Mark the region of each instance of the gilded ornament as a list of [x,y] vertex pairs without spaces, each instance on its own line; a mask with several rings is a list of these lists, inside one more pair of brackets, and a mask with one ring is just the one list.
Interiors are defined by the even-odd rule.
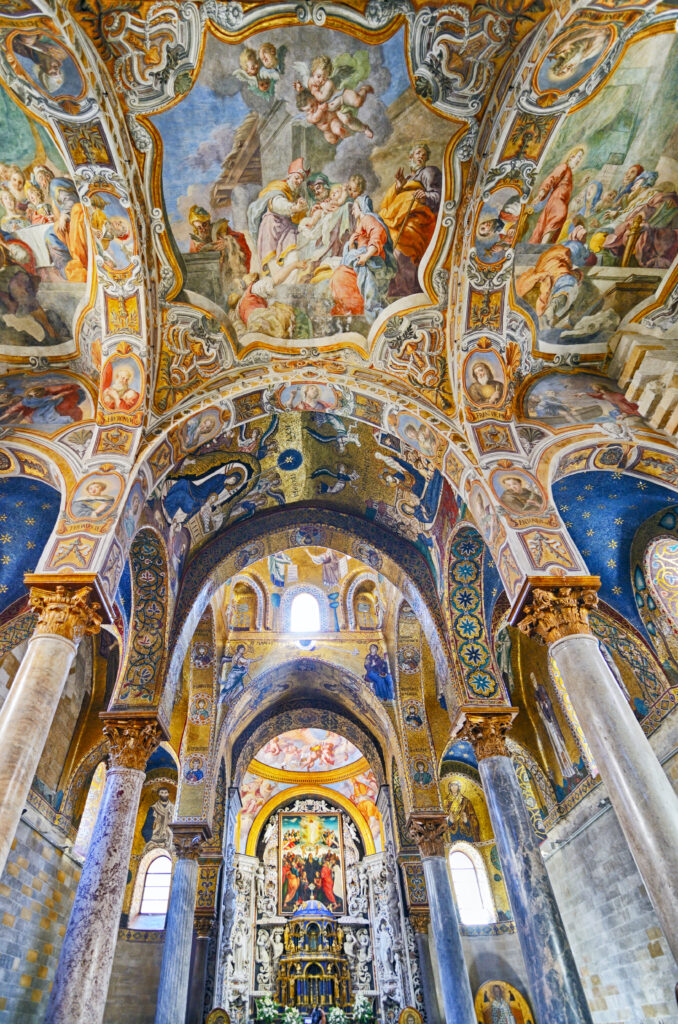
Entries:
[[137,718],[104,714],[100,717],[104,718],[103,733],[109,744],[109,767],[118,767],[143,771],[151,754],[164,737],[162,728],[155,718]]
[[410,909],[409,916],[409,920],[415,933],[423,934],[427,934],[430,919],[430,915],[428,909],[419,908],[417,909]]
[[174,852],[179,859],[194,860],[198,860],[202,852],[202,843],[205,836],[203,827],[193,825],[189,826],[173,824],[171,828],[173,835],[173,846]]
[[39,616],[35,631],[35,635],[56,635],[64,637],[78,644],[85,634],[93,635],[99,632],[102,620],[99,614],[100,605],[96,602],[90,602],[92,591],[90,587],[82,587],[76,590],[71,590],[62,585],[58,585],[52,590],[34,587],[30,591],[30,604]]
[[523,619],[518,625],[522,632],[549,645],[567,636],[590,634],[589,613],[598,606],[597,588],[590,586],[582,587],[558,586],[551,589],[534,588],[531,592],[532,603],[525,606]]
[[518,708],[473,708],[463,709],[453,731],[454,738],[469,741],[473,747],[477,760],[498,756],[510,757],[506,743],[506,737],[518,712]]
[[445,814],[437,812],[421,813],[410,816],[408,823],[408,830],[412,838],[419,848],[422,857],[429,857],[444,856],[444,845],[447,828],[447,818]]

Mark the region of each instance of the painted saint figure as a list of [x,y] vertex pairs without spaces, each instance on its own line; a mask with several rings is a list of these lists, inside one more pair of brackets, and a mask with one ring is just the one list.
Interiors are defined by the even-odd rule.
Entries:
[[220,693],[220,701],[224,700],[230,691],[243,685],[245,677],[249,674],[250,664],[262,659],[258,658],[246,658],[245,653],[245,644],[238,644],[233,655],[224,655],[221,666],[220,679],[221,686]]
[[375,695],[383,700],[394,700],[394,688],[393,679],[386,659],[379,654],[377,644],[372,643],[364,662],[365,674],[365,680],[372,684]]
[[540,185],[536,198],[538,208],[543,205],[539,219],[529,239],[531,244],[543,244],[556,242],[567,217],[569,204],[572,194],[574,181],[573,174],[584,158],[584,149],[578,146],[570,154],[565,161],[557,166]]
[[396,171],[395,181],[386,192],[379,213],[391,233],[397,264],[397,271],[389,290],[390,296],[400,296],[415,293],[419,290],[417,279],[418,266],[433,236],[442,193],[442,174],[440,168],[429,164],[430,148],[426,142],[418,141],[411,149],[409,155],[410,170],[407,174],[400,168]]
[[478,818],[472,801],[462,792],[460,784],[452,781],[449,788],[448,818],[450,826],[450,840],[464,840],[475,843],[480,841],[480,828]]
[[576,774],[576,769],[568,752],[564,737],[557,719],[548,693],[544,686],[538,682],[532,671],[530,677],[534,690],[536,699],[541,715],[542,720],[547,730],[563,779],[567,779]]
[[389,230],[381,217],[374,212],[372,201],[365,191],[366,183],[362,175],[354,175],[349,179],[348,188],[349,195],[354,198],[353,209],[356,227],[344,247],[341,265],[334,271],[330,283],[330,290],[334,299],[333,316],[363,316],[370,324],[376,319],[387,303],[388,285],[396,269],[396,264]]

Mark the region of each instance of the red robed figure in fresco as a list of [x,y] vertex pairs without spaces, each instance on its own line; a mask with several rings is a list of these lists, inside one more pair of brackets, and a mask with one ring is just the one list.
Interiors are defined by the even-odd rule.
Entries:
[[320,874],[322,890],[330,907],[334,907],[337,902],[336,897],[334,892],[331,860],[329,857],[324,863]]

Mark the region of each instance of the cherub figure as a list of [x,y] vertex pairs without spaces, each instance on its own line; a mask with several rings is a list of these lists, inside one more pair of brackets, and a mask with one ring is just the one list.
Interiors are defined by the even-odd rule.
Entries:
[[260,47],[258,52],[249,47],[245,47],[240,55],[239,61],[240,67],[234,71],[235,77],[245,84],[253,91],[270,99],[274,97],[275,86],[284,69],[284,58],[286,51],[286,47],[282,47],[278,50],[273,44],[266,42]]
[[[341,54],[333,59],[326,55],[319,55],[312,61],[310,71],[303,62],[295,62],[294,69],[297,77],[293,85],[299,94],[303,94],[305,90],[316,103],[311,103],[306,96],[304,106],[297,99],[297,106],[305,112],[308,121],[317,125],[328,140],[334,144],[349,132],[365,134],[367,138],[374,138],[370,127],[358,119],[355,113],[364,103],[368,95],[375,90],[365,80],[369,72],[369,59],[367,51],[358,51],[354,54]],[[333,143],[330,134],[337,137]],[[338,130],[340,124],[343,130]]]
[[276,48],[271,42],[265,42],[259,47],[258,58],[260,65],[258,75],[260,89],[264,89],[264,83],[268,83],[267,90],[272,95],[276,84],[284,71],[284,64],[287,47],[283,46]]

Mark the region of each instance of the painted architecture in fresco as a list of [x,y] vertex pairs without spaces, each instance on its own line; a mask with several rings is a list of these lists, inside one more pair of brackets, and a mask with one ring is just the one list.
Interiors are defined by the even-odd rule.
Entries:
[[[0,1023],[139,1024],[253,1021],[265,996],[302,1011],[365,1000],[381,1024],[440,1024],[461,996],[479,1024],[629,1020],[668,1024],[675,998],[677,840],[667,843],[675,769],[678,656],[678,45],[675,4],[644,0],[506,0],[232,3],[224,0],[142,3],[4,1],[0,11],[0,779],[0,998]],[[93,864],[105,861],[97,813],[110,805],[116,763],[136,769],[138,808],[117,830],[115,900],[83,901]],[[196,955],[167,931],[171,881],[186,854],[197,857],[193,925]],[[444,857],[451,883],[437,889],[422,859]],[[525,813],[512,831],[500,817],[507,791]],[[112,956],[82,958],[92,933],[107,936]],[[442,935],[433,906],[450,906],[452,885],[457,906]],[[505,787],[483,765],[489,733]],[[31,657],[41,647],[51,678],[36,683]],[[299,954],[300,919],[318,947]],[[460,931],[462,954],[452,963],[446,939]],[[160,971],[164,948],[185,971]],[[556,934],[569,956],[543,956]],[[189,1007],[186,1021],[170,1021],[166,1007]],[[573,676],[565,649],[586,669]],[[92,993],[75,1007],[63,993]],[[433,945],[440,983],[431,986]]]

